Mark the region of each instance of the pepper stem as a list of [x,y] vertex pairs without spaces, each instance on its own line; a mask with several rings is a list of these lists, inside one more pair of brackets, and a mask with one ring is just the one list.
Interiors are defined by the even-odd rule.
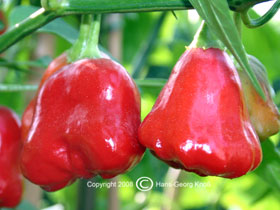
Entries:
[[98,47],[100,29],[101,15],[83,15],[82,18],[82,22],[80,28],[80,34],[78,39],[71,48],[68,53],[68,59],[71,63],[78,60],[86,58],[90,58],[95,59],[100,58],[102,57]]
[[194,39],[191,44],[190,47],[191,48],[200,48],[204,49],[213,48],[218,48],[222,50],[224,50],[224,47],[222,43],[212,34],[207,25],[203,20],[197,32],[194,37]]

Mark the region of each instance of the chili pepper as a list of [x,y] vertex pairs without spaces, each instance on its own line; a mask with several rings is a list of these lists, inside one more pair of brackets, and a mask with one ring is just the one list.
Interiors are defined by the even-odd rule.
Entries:
[[20,136],[20,122],[15,113],[8,109],[4,107],[0,107],[0,207],[14,207],[20,203],[22,192],[22,179],[19,168],[19,156],[21,147]]
[[57,190],[73,182],[78,178],[89,178],[98,174],[105,178],[110,178],[126,171],[139,162],[145,149],[137,142],[137,130],[140,123],[140,97],[136,86],[123,67],[110,59],[84,59],[66,66],[47,79],[39,91],[35,111],[33,122],[23,149],[21,162],[21,166],[24,176],[34,183],[39,185],[48,191]]
[[[21,137],[22,140],[26,140],[27,138],[28,133],[32,123],[37,99],[37,93],[36,93],[35,97],[31,100],[24,113],[23,114],[22,118]],[[38,90],[37,92],[39,91],[46,80],[53,74],[59,70],[68,63],[67,60],[67,55],[68,54],[64,53],[52,61],[49,65],[47,69],[42,77],[41,81],[39,85]]]
[[269,83],[266,70],[262,63],[256,58],[254,56],[248,55],[249,62],[253,71],[255,72],[257,78],[260,83],[263,90],[266,96],[267,101],[264,101],[254,88],[250,80],[245,72],[239,70],[239,74],[241,79],[245,100],[249,113],[251,121],[261,141],[263,141],[274,134],[278,133],[280,128],[280,117],[278,109],[276,105],[274,104],[271,93],[273,90]]
[[55,61],[54,65],[50,65],[40,84],[37,95],[25,113],[23,121],[27,120],[26,132],[23,132],[24,146],[22,154],[21,165],[24,176],[31,181],[48,191],[58,190],[80,178],[89,178],[99,174],[104,178],[111,178],[130,169],[141,159],[145,149],[139,143],[137,137],[137,130],[140,124],[140,96],[136,85],[122,66],[107,58],[99,58],[103,55],[98,50],[98,35],[100,24],[99,20],[92,22],[90,14],[82,17],[81,33],[79,38],[72,48],[60,62]]
[[[250,122],[248,114],[243,101],[240,82],[237,72],[232,62],[226,52],[216,48],[210,47],[205,49],[203,46],[194,47],[187,49],[175,66],[167,83],[161,92],[152,110],[144,120],[139,129],[139,140],[143,145],[151,150],[153,154],[173,167],[196,173],[202,176],[210,175],[231,178],[239,177],[256,168],[260,163],[262,159],[262,153],[258,138]],[[196,42],[200,44],[204,42]]]
[[[64,53],[52,61],[49,65],[47,69],[42,77],[41,81],[39,85],[38,90],[34,98],[32,99],[27,107],[24,112],[22,117],[21,138],[23,140],[27,139],[27,136],[33,120],[34,110],[35,112],[35,107],[37,99],[37,94],[46,80],[52,75],[56,72],[60,70],[60,69],[70,63],[69,62],[67,59],[67,53]],[[102,57],[107,58],[109,59],[110,57],[106,54],[102,52],[101,53]]]

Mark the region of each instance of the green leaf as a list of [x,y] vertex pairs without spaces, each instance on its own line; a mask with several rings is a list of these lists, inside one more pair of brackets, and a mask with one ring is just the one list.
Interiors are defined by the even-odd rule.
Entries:
[[73,27],[60,18],[59,18],[39,29],[38,31],[41,32],[51,33],[59,36],[63,38],[69,42],[70,43],[74,43],[78,36],[78,30]]
[[271,187],[280,191],[280,176],[279,178],[280,170],[280,152],[278,148],[276,148],[274,144],[273,144],[269,139],[262,143],[263,157],[262,163],[260,165],[255,171],[255,173],[267,182]]
[[49,64],[53,59],[49,56],[43,56],[36,60],[30,61],[10,61],[3,58],[0,58],[0,67],[4,67],[9,68],[14,70],[23,72],[30,73],[30,68],[29,70],[26,66],[30,67],[47,68]]
[[9,25],[15,25],[23,20],[33,13],[39,9],[39,7],[29,6],[16,6],[11,12],[9,16]]
[[16,71],[24,72],[26,73],[30,73],[30,70],[25,68],[26,67],[22,67],[19,63],[15,62],[11,62],[3,58],[0,58],[0,67],[4,67],[15,70]]
[[223,43],[230,51],[234,56],[237,61],[242,68],[242,69],[246,71],[252,83],[259,94],[265,99],[265,95],[255,75],[251,69],[249,65],[245,50],[242,44],[241,39],[233,21],[228,4],[226,0],[189,0],[193,6],[204,20],[212,31]]
[[[63,38],[69,42],[70,43],[74,43],[78,36],[78,30],[73,27],[69,24],[65,22],[62,18],[58,18],[38,30],[38,32],[42,32],[51,33],[59,36]],[[20,22],[35,12],[39,9],[39,7],[29,6],[19,6],[15,8],[14,8],[10,15],[9,20],[10,25],[14,25]]]
[[39,58],[39,59],[31,61],[21,62],[16,62],[20,65],[26,65],[32,67],[47,68],[50,63],[53,59],[49,56],[43,56]]
[[138,53],[136,55],[133,62],[134,69],[133,70],[132,77],[135,78],[139,78],[141,70],[142,70],[146,63],[148,58],[152,51],[155,45],[161,28],[163,24],[167,13],[165,12],[163,13],[162,13],[156,21],[153,28],[150,33],[148,38],[142,46],[142,47]]

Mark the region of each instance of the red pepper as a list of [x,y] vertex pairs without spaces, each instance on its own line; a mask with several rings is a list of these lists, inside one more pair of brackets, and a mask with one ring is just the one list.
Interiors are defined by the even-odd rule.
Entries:
[[83,59],[64,67],[48,78],[44,83],[38,93],[33,121],[23,148],[21,163],[22,172],[26,178],[48,191],[55,191],[73,182],[78,178],[89,178],[99,174],[104,178],[111,178],[128,170],[140,161],[145,149],[139,143],[137,139],[137,132],[140,122],[140,96],[136,85],[122,66],[109,59]]
[[[23,114],[22,119],[21,138],[21,139],[26,140],[30,128],[32,124],[35,108],[36,103],[37,99],[37,93],[36,96],[31,100],[24,113]],[[52,61],[49,65],[47,69],[42,77],[38,90],[39,91],[46,80],[53,74],[59,70],[66,65],[67,65],[67,55],[68,54],[64,53]]]
[[[37,98],[37,94],[36,95],[33,99],[32,99],[27,107],[24,112],[22,118],[21,138],[24,140],[25,139],[26,139],[33,120],[33,118],[36,102]],[[39,85],[37,93],[38,92],[39,91],[46,80],[53,74],[69,63],[67,60],[67,55],[65,52],[58,57],[52,61],[49,65],[47,69],[42,77],[41,81]],[[104,52],[101,53],[104,58],[109,58]]]
[[22,179],[19,168],[19,156],[21,147],[20,134],[20,122],[15,113],[8,109],[4,107],[0,107],[0,207],[14,207],[18,205],[21,199],[22,191]]
[[249,117],[243,101],[240,82],[237,72],[232,62],[227,54],[223,50],[212,48],[207,49],[195,48],[191,48],[186,51],[177,63],[167,83],[158,98],[152,110],[141,125],[139,129],[139,138],[141,143],[152,151],[153,154],[170,165],[176,168],[181,168],[188,171],[194,172],[202,176],[212,175],[229,178],[233,178],[241,176],[255,169],[260,163],[262,159],[262,153],[258,138],[249,120]]
[[269,83],[266,70],[262,63],[256,58],[250,55],[248,55],[249,62],[252,69],[255,73],[258,80],[266,96],[266,101],[262,99],[262,98],[257,92],[250,81],[250,80],[245,72],[241,71],[239,73],[241,79],[245,100],[249,113],[251,121],[261,141],[263,141],[274,134],[278,133],[280,128],[280,115],[277,106],[274,104],[271,93],[272,88]]

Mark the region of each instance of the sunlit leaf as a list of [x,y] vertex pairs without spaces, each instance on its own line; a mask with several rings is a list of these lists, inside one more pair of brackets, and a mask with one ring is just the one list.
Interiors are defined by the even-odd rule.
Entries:
[[[59,36],[63,38],[69,42],[70,43],[72,43],[77,39],[78,35],[78,30],[73,27],[69,24],[65,22],[62,18],[58,18],[39,29],[38,32],[42,32],[51,33]],[[19,6],[14,9],[13,10],[10,15],[9,20],[10,25],[14,25],[20,22],[39,9],[38,7],[30,6]]]

